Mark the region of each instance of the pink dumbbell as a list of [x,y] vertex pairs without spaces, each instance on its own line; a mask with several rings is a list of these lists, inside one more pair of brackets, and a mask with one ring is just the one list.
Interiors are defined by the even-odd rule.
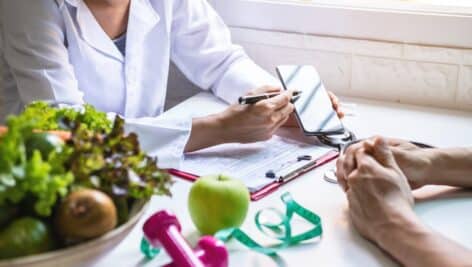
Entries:
[[228,267],[228,252],[223,242],[211,236],[205,236],[200,239],[195,249],[192,249],[181,234],[181,226],[175,215],[165,210],[156,213],[146,220],[143,226],[143,231],[146,238],[153,247],[162,247],[167,251],[168,255],[172,258],[173,262],[166,266],[170,267]]

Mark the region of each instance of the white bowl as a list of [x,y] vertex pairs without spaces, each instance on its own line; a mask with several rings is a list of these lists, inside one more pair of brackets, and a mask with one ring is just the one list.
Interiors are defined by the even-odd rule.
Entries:
[[14,267],[18,266],[27,267],[64,267],[87,266],[96,261],[104,255],[123,240],[135,226],[144,213],[148,205],[144,203],[137,203],[132,206],[130,213],[130,218],[126,223],[98,238],[70,247],[49,252],[19,258],[4,260],[0,260],[0,267]]

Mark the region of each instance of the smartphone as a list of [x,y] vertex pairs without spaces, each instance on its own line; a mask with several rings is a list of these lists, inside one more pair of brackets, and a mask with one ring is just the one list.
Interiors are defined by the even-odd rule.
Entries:
[[309,65],[281,65],[276,68],[277,73],[282,85],[285,90],[297,90],[302,92],[299,97],[294,103],[296,117],[305,135],[315,136],[340,134],[344,133],[344,127],[336,112],[333,108],[328,94],[324,86],[318,73],[314,67]]

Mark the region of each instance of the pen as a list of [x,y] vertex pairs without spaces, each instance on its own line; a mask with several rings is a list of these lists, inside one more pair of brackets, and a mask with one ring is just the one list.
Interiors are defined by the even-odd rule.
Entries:
[[[280,94],[280,92],[275,92],[277,93],[266,93],[258,95],[248,96],[241,96],[239,99],[239,104],[254,104],[262,100],[271,98],[276,96]],[[294,102],[300,97],[301,91],[294,91],[292,95],[291,103],[292,102],[293,103]]]

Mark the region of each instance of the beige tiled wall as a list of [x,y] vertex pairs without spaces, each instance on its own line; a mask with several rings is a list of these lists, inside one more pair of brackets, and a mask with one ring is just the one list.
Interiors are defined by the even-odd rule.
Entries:
[[355,96],[399,102],[451,108],[472,110],[472,49],[440,47],[342,38],[275,32],[238,28],[232,28],[233,41],[242,45],[253,59],[269,71],[273,73],[276,66],[280,64],[312,64],[318,69],[325,83],[329,89],[341,95]]
[[459,86],[457,94],[456,101],[460,103],[465,105],[469,104],[469,106],[472,102],[472,65],[468,66],[461,66],[461,69],[459,77]]

